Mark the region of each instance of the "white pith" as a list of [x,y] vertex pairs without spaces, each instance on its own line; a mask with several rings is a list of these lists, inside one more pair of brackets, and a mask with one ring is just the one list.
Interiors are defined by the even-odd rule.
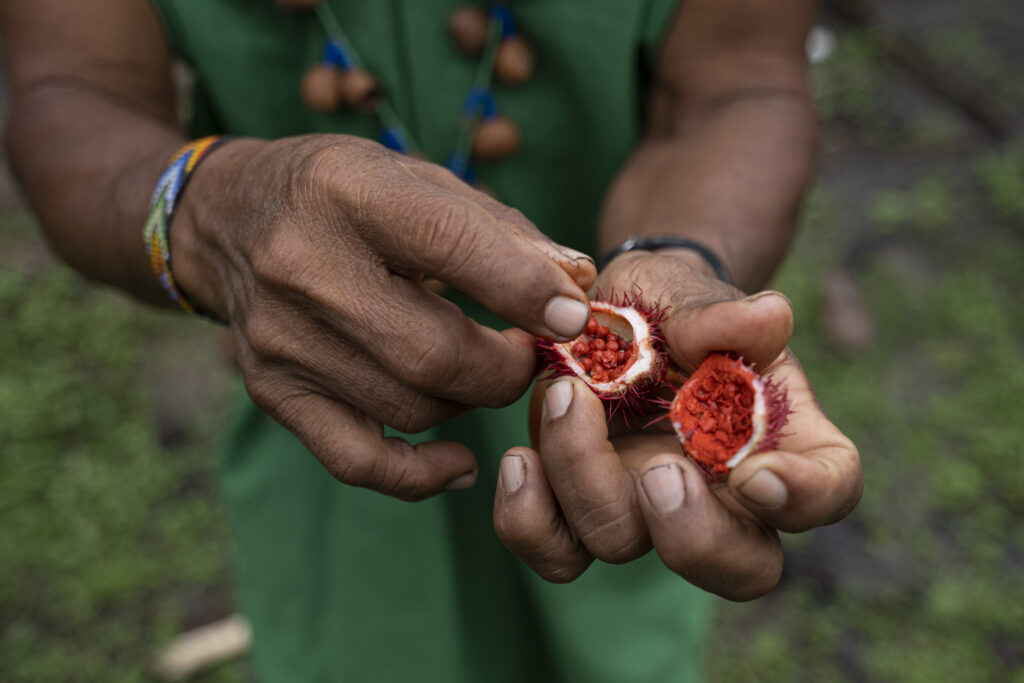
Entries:
[[654,374],[656,358],[650,332],[650,326],[644,314],[632,307],[619,308],[605,302],[592,302],[592,314],[599,324],[604,325],[625,341],[637,343],[636,358],[623,374],[616,379],[605,382],[595,383],[587,372],[572,354],[572,348],[576,340],[553,345],[555,349],[562,358],[567,368],[572,374],[585,380],[597,394],[610,395],[625,393],[633,382]]

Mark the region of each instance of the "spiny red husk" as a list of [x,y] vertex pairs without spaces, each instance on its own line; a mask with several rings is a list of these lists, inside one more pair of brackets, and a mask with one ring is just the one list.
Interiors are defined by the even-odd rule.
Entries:
[[582,380],[606,403],[610,420],[620,410],[625,418],[644,411],[650,400],[651,391],[662,382],[667,364],[663,338],[659,327],[667,313],[657,305],[648,306],[643,303],[640,292],[633,295],[615,294],[607,298],[599,291],[596,299],[591,302],[592,317],[587,327],[578,337],[565,343],[543,338],[537,340],[538,349],[551,370],[546,379],[562,376],[572,376]]
[[736,357],[721,353],[712,353],[702,362],[680,389],[670,406],[669,417],[686,453],[713,479],[724,479],[732,469],[750,454],[770,450],[776,447],[791,410],[785,389],[768,378],[764,378]]

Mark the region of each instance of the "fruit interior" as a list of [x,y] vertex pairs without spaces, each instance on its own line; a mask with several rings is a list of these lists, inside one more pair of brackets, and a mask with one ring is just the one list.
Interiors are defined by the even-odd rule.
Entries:
[[633,331],[628,322],[619,316],[594,310],[590,320],[581,335],[567,345],[572,356],[595,383],[602,383],[617,379],[634,363],[637,353],[636,345],[633,341]]
[[721,362],[702,365],[682,389],[673,404],[671,418],[676,429],[685,439],[686,449],[694,458],[711,466],[717,472],[729,471],[728,462],[750,442],[753,437],[756,390],[748,374],[736,361],[723,358]]

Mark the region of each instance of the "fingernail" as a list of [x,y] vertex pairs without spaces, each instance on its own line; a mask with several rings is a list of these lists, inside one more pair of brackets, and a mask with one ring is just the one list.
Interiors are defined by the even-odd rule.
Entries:
[[475,482],[478,474],[474,471],[471,471],[457,477],[450,481],[446,486],[446,490],[460,490],[470,488]]
[[544,400],[545,416],[549,421],[562,417],[567,411],[571,404],[573,396],[573,386],[570,380],[563,379],[554,383],[546,390]]
[[515,455],[506,455],[501,459],[499,467],[499,474],[501,486],[505,493],[513,493],[521,487],[525,479],[525,467],[522,457]]
[[744,302],[749,303],[754,303],[762,299],[773,296],[784,299],[792,308],[792,304],[788,298],[782,293],[775,290],[763,290],[765,291],[758,292],[743,299]]
[[585,253],[566,247],[560,247],[561,250],[568,259],[573,261],[580,260],[586,260],[593,263],[594,259]]
[[787,502],[788,494],[786,487],[779,477],[770,470],[762,468],[758,470],[749,478],[737,488],[740,493],[754,503],[766,509],[779,509]]
[[641,482],[648,499],[658,512],[664,514],[669,513],[679,508],[683,503],[685,495],[685,489],[681,470],[676,464],[665,464],[650,469],[642,475]]
[[585,303],[565,296],[555,296],[547,303],[544,315],[545,324],[551,331],[567,340],[574,337],[580,333],[590,317],[590,307]]

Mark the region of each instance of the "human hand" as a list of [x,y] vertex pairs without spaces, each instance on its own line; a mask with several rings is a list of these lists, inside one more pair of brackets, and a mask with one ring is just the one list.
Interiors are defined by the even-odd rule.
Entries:
[[749,456],[730,473],[726,484],[713,484],[684,454],[665,421],[645,430],[633,419],[631,430],[617,420],[609,426],[602,401],[578,379],[562,378],[538,388],[532,410],[536,449],[513,448],[502,458],[494,511],[495,529],[504,543],[544,578],[558,582],[575,580],[595,558],[614,563],[631,561],[654,547],[666,566],[699,587],[733,600],[749,600],[772,590],[782,574],[782,549],[777,531],[798,532],[837,521],[850,512],[860,497],[862,483],[857,448],[826,418],[796,358],[786,346],[792,331],[792,308],[784,296],[768,292],[748,298],[691,266],[687,257],[668,253],[633,253],[617,258],[598,280],[603,291],[628,291],[638,285],[647,301],[670,307],[662,327],[672,359],[679,367],[695,367],[710,350],[735,351],[787,389],[792,411],[783,436],[775,450]]
[[[298,436],[338,480],[413,501],[449,488],[463,488],[475,482],[477,467],[469,448],[454,442],[433,442],[412,446],[398,438],[383,439],[383,424],[408,432],[421,431],[471,406],[499,407],[514,401],[526,390],[536,370],[532,333],[569,339],[581,330],[589,315],[585,292],[595,277],[590,259],[550,242],[523,215],[476,191],[439,166],[394,154],[369,140],[323,135],[274,141],[234,140],[211,155],[195,172],[171,231],[175,270],[180,286],[203,306],[229,320],[247,390],[257,405]],[[517,328],[501,332],[476,324],[451,303],[428,290],[423,277],[434,278],[459,289]]]

